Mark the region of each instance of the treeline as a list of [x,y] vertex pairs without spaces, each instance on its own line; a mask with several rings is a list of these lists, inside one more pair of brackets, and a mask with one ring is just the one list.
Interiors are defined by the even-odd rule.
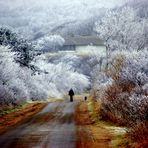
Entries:
[[[105,14],[103,18],[96,23],[95,29],[99,36],[105,41],[106,49],[106,66],[102,70],[96,69],[93,74],[94,82],[93,80],[92,94],[94,98],[98,100],[101,104],[101,114],[103,119],[109,120],[116,123],[120,125],[125,125],[129,127],[129,134],[133,139],[142,143],[141,146],[148,145],[147,141],[148,137],[148,80],[148,42],[148,21],[147,14],[139,15],[139,11],[141,8],[129,6],[126,6],[110,10]],[[146,13],[146,11],[142,12]]]
[[2,106],[15,106],[20,104],[28,100],[45,100],[51,97],[56,98],[60,98],[67,94],[68,90],[71,88],[73,88],[77,94],[88,88],[90,83],[88,77],[82,74],[77,72],[72,66],[67,63],[62,62],[54,63],[49,63],[45,56],[35,52],[35,47],[30,43],[26,40],[22,38],[11,30],[7,28],[1,27],[0,30],[0,106],[2,110]]

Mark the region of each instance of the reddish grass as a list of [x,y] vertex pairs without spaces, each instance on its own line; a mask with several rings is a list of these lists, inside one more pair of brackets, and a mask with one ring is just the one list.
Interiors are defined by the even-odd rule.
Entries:
[[24,108],[23,108],[18,111],[12,112],[7,114],[0,117],[0,135],[3,134],[9,130],[19,125],[19,124],[23,124],[22,123],[27,121],[32,118],[35,114],[41,111],[47,104],[45,103],[31,103],[33,104],[29,104]]
[[131,138],[132,139],[135,141],[145,143],[147,140],[147,145],[148,143],[148,121],[144,122],[134,125],[133,126],[130,130],[128,134]]
[[[100,125],[100,126],[96,124],[95,123],[92,116],[88,110],[88,108],[87,103],[83,102],[81,102],[78,106],[76,110],[75,119],[77,127],[77,140],[76,147],[79,148],[109,148],[109,144],[111,139],[110,137],[110,133]],[[97,107],[96,102],[92,102],[94,103],[94,111],[98,112],[98,105]]]

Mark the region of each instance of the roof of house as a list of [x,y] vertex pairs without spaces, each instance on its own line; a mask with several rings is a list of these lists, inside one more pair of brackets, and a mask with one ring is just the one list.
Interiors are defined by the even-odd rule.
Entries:
[[74,37],[70,36],[66,36],[65,38],[64,36],[65,41],[64,46],[68,46],[72,45],[81,46],[91,45],[92,43],[92,45],[103,46],[104,44],[104,43],[99,37],[95,36],[72,36]]

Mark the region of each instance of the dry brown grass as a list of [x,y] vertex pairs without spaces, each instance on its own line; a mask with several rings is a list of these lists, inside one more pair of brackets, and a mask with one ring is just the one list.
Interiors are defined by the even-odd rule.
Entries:
[[[148,121],[145,121],[146,112],[145,109],[147,108],[147,104],[143,103],[142,105],[141,103],[141,107],[136,113],[134,117],[133,114],[132,109],[128,101],[128,97],[127,99],[126,96],[121,98],[115,97],[118,95],[118,91],[116,91],[116,88],[110,87],[108,93],[107,100],[108,102],[103,104],[102,108],[101,106],[101,111],[100,113],[102,117],[103,120],[111,122],[117,125],[124,126],[128,126],[129,130],[126,140],[127,138],[129,141],[129,145],[127,146],[131,145],[131,147],[138,148],[148,148]],[[125,86],[126,90],[124,88],[124,91],[130,92],[133,87],[135,87],[131,84],[132,85]],[[136,120],[137,118],[141,119],[137,125]],[[119,87],[118,87],[117,90],[121,88]],[[122,90],[123,92],[123,89]]]
[[32,104],[27,104],[24,108],[17,110],[13,112],[11,112],[7,114],[0,117],[0,135],[17,126],[20,124],[21,124],[27,121],[32,118],[35,114],[41,111],[47,104],[45,103],[30,103]]
[[105,73],[107,73],[105,74],[113,79],[113,80],[118,81],[120,79],[120,75],[123,65],[124,67],[125,57],[123,55],[119,55],[117,56],[116,56],[112,62],[111,63],[111,64],[108,69],[106,69]]
[[[100,114],[103,120],[111,122],[117,125],[124,126],[128,126],[129,130],[127,137],[128,139],[130,137],[133,143],[138,141],[138,148],[148,148],[148,136],[148,102],[146,97],[144,98],[143,96],[147,96],[147,95],[142,89],[142,85],[135,80],[135,81],[131,80],[127,78],[126,79],[122,77],[122,69],[124,65],[125,61],[125,57],[121,55],[117,55],[112,61],[109,66],[105,71],[106,75],[111,78],[113,80],[111,84],[108,84],[108,86],[104,87],[104,91],[100,96],[98,95],[99,100],[101,100],[101,107]],[[93,93],[95,99],[97,95],[95,94],[96,92]]]
[[88,110],[87,103],[81,103],[77,108],[76,110],[75,119],[77,125],[89,125],[93,123],[91,119],[91,116],[89,115]]
[[137,143],[135,147],[138,148],[147,148],[148,146],[148,121],[147,121],[145,122],[144,122],[134,125],[133,126],[128,133],[128,135],[131,139]]
[[88,104],[90,105],[88,102],[81,102],[78,106],[76,110],[75,120],[77,125],[77,140],[76,147],[79,148],[109,148],[109,144],[111,139],[110,137],[110,133],[104,128],[96,123],[96,117],[94,113],[92,112],[98,112],[98,105],[97,107],[96,102],[91,102],[91,107],[93,106],[92,111],[91,112],[89,108],[88,110]]

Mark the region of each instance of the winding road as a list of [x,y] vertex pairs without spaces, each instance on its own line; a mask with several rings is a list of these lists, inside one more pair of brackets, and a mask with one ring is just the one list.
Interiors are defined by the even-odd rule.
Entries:
[[57,102],[49,103],[41,112],[37,114],[28,122],[23,124],[16,128],[16,129],[12,130],[0,137],[0,148],[75,148],[76,146],[76,128],[74,118],[75,109],[78,103],[78,101],[76,101],[72,103],[67,101],[62,101],[64,102]]

